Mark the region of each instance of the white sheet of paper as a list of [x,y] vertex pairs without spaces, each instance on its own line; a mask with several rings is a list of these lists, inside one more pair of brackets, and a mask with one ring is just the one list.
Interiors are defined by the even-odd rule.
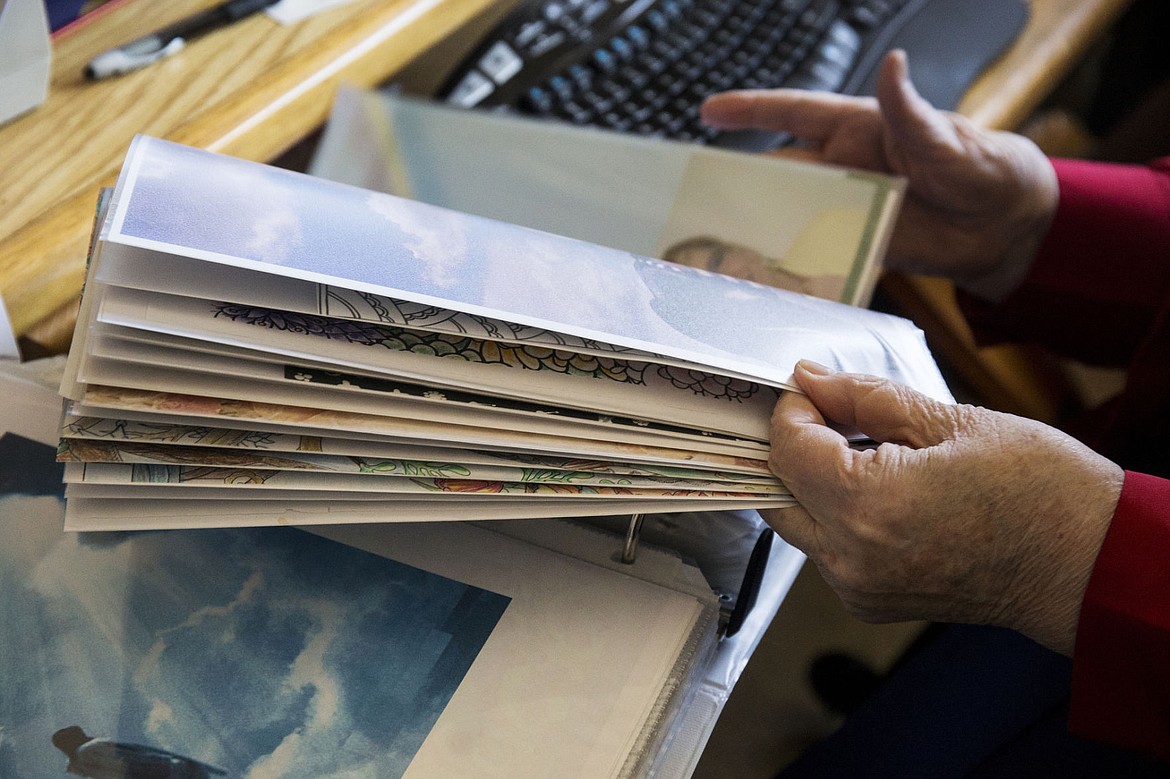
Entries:
[[20,359],[18,346],[6,308],[2,296],[0,296],[0,359]]
[[886,376],[944,400],[951,397],[918,329],[906,320],[481,218],[139,136],[130,150],[102,236],[104,240],[420,302],[703,363],[781,385],[790,381],[792,366],[804,357],[840,369]]
[[5,399],[0,405],[0,433],[11,432],[37,442],[55,446],[58,438],[61,399],[56,390],[55,382],[59,377],[63,362],[63,358],[52,358],[28,363],[20,363],[14,360],[0,359],[0,393]]
[[[425,499],[318,501],[294,500],[290,501],[192,500],[179,499],[148,501],[133,499],[70,498],[67,506],[65,530],[177,529],[203,527],[237,527],[283,525],[384,524],[426,522],[466,521],[471,516],[485,520],[508,519],[531,519],[586,516],[600,507],[599,515],[627,515],[644,511],[645,501],[607,501],[603,504],[577,499],[554,501],[504,498],[486,501],[473,497],[445,500],[430,496]],[[744,508],[742,502],[684,499],[654,503],[655,510],[664,513]]]
[[52,50],[49,26],[45,4],[39,0],[4,0],[0,5],[0,125],[35,108],[44,102],[48,95],[52,70]]

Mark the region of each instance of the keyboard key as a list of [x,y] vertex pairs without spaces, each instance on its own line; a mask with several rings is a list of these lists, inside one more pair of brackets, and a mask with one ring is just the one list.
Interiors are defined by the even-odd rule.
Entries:
[[537,58],[546,54],[567,41],[568,37],[564,31],[560,30],[555,30],[539,36],[529,47],[527,53],[530,58]]
[[544,115],[550,113],[554,107],[554,100],[552,94],[547,90],[541,87],[530,87],[521,99],[521,107],[527,111],[539,115]]
[[478,71],[473,70],[468,72],[452,91],[448,98],[449,102],[461,107],[467,108],[474,107],[494,91],[495,85],[492,80]]
[[592,85],[594,73],[591,68],[583,65],[574,65],[568,69],[566,76],[575,84],[577,89],[584,91],[589,89]]
[[618,62],[614,54],[607,49],[602,48],[594,51],[592,57],[592,61],[595,67],[600,71],[604,73],[610,73],[616,70]]
[[605,0],[596,0],[587,5],[583,10],[581,14],[581,20],[584,25],[590,25],[599,18],[604,15],[609,8],[609,3]]
[[538,19],[523,24],[512,39],[514,44],[521,49],[525,49],[547,32],[547,25],[544,20]]
[[521,70],[523,65],[523,60],[505,41],[498,41],[481,57],[478,63],[481,70],[490,77],[498,84],[504,84]]

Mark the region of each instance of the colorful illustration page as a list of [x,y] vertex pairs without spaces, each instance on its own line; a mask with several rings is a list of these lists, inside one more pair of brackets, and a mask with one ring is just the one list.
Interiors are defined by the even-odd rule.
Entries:
[[919,330],[906,320],[700,270],[319,179],[140,136],[133,145],[115,195],[115,207],[102,231],[105,240],[430,304],[703,363],[779,385],[790,382],[792,366],[803,357],[837,368],[888,376],[942,399],[950,396]]

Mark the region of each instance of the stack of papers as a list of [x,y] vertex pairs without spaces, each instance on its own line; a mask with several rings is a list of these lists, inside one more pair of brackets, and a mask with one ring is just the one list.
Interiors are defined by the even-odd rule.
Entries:
[[945,400],[950,396],[918,329],[905,320],[656,259],[142,137],[134,142],[113,196],[105,203],[62,391],[68,402],[59,457],[67,463],[67,526],[75,529],[213,526],[464,519],[518,518],[785,506],[793,499],[766,468],[769,415],[797,360],[812,359],[836,369],[884,375]]

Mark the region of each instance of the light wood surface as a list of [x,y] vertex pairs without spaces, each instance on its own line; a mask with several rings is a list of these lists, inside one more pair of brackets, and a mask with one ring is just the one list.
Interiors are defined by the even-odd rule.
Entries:
[[[120,0],[54,40],[53,78],[48,101],[35,111],[0,128],[0,289],[17,335],[30,335],[50,350],[67,348],[75,302],[81,286],[97,188],[112,184],[133,134],[144,133],[249,159],[270,160],[319,127],[326,118],[339,82],[371,87],[384,82],[419,56],[477,17],[501,14],[502,0],[357,0],[289,27],[258,15],[195,41],[178,55],[126,76],[96,83],[84,80],[82,68],[95,54],[212,4],[215,0]],[[971,89],[959,109],[985,127],[1016,128],[1128,5],[1129,0],[1030,0],[1032,15],[1026,30],[1006,54]],[[898,276],[886,285],[896,297],[903,297],[926,330],[938,329],[946,362],[955,364],[968,382],[991,398],[994,406],[1051,419],[1051,403],[1043,398],[1044,389],[1019,373],[1020,357],[976,349],[953,301],[953,290],[943,281]]]
[[971,87],[957,109],[983,127],[1012,130],[1020,128],[1053,89],[1103,36],[1133,0],[1030,0],[1030,17],[1027,25],[1013,45]]
[[76,299],[82,284],[85,254],[98,188],[113,183],[131,138],[139,132],[249,159],[270,160],[321,125],[327,116],[339,81],[370,87],[384,82],[413,58],[493,4],[493,0],[358,0],[286,27],[260,14],[198,39],[176,55],[134,73],[100,82],[88,82],[82,69],[94,55],[210,5],[215,0],[125,0],[55,38],[51,93],[45,104],[0,129],[0,288],[17,336],[25,334],[43,320],[68,322],[59,310]]

